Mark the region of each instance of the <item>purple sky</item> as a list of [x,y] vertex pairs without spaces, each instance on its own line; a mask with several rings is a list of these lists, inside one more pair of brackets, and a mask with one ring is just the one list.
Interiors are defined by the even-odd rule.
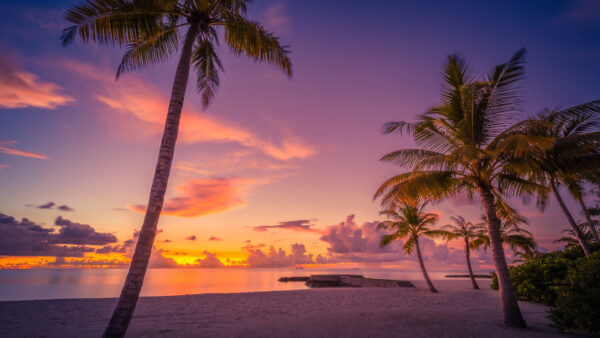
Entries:
[[[506,60],[522,46],[528,49],[527,77],[523,89],[526,116],[545,108],[578,104],[600,98],[600,6],[598,1],[514,1],[492,2],[460,1],[449,7],[431,2],[410,5],[397,1],[257,1],[251,3],[249,16],[263,23],[291,47],[295,75],[290,81],[274,68],[231,56],[224,47],[220,52],[225,68],[215,102],[204,112],[191,80],[176,154],[157,248],[163,256],[183,264],[205,259],[235,262],[293,262],[307,261],[306,254],[336,263],[393,263],[390,256],[397,254],[400,266],[406,257],[396,251],[373,253],[372,240],[381,234],[370,232],[370,223],[381,219],[372,196],[380,182],[403,169],[377,161],[385,152],[412,145],[408,138],[380,135],[380,125],[389,120],[409,120],[438,102],[445,56],[457,52],[467,58],[476,72],[481,73]],[[66,48],[59,47],[58,38],[65,25],[61,13],[75,1],[34,1],[0,4],[0,30],[0,49],[0,212],[18,219],[26,217],[45,228],[68,229],[55,221],[58,216],[92,227],[93,233],[115,235],[122,246],[140,226],[149,189],[176,60],[113,80],[122,49],[76,43]],[[543,214],[517,200],[513,202],[531,222],[531,230],[544,248],[553,248],[553,241],[567,225],[553,200]],[[454,214],[479,221],[479,204],[456,200],[431,207],[442,215],[441,226]],[[430,259],[444,265],[448,245],[440,243],[430,251]],[[347,252],[336,252],[331,230],[349,243]],[[0,263],[25,261],[24,255],[7,250]],[[359,242],[351,242],[353,231],[343,232],[340,222],[361,233]],[[90,259],[115,259],[116,251],[104,257],[97,251]],[[568,202],[577,218],[583,218],[575,204]],[[55,206],[37,208],[51,201]],[[451,257],[457,244],[450,244]],[[41,256],[53,260],[51,252]]]

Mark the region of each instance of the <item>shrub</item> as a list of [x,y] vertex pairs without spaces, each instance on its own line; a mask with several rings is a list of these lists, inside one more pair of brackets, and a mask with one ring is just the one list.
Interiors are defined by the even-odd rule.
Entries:
[[566,285],[559,288],[558,293],[558,297],[555,302],[555,307],[552,309],[549,317],[553,322],[553,326],[562,331],[574,329],[587,331],[596,333],[600,331],[600,252],[596,252],[587,258],[579,258],[574,266],[569,267],[568,274],[566,278]]
[[[542,254],[531,260],[516,266],[511,266],[509,269],[510,275],[516,295],[519,300],[536,302],[548,305],[554,305],[559,293],[560,288],[566,285],[566,280],[569,268],[577,260],[584,257],[583,251],[579,246],[565,251],[556,251]],[[496,275],[494,275],[490,288],[498,290],[498,283]],[[598,242],[591,245],[592,250],[598,252],[600,248]]]

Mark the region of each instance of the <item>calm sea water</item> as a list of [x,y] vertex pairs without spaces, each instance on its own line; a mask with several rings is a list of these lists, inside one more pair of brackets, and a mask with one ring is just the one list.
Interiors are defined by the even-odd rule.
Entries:
[[[141,296],[162,296],[207,293],[223,293],[290,290],[307,288],[303,282],[294,282],[282,283],[277,280],[285,276],[307,276],[311,274],[360,274],[372,278],[411,280],[419,280],[423,278],[419,271],[411,272],[387,269],[257,269],[224,268],[220,269],[149,269],[147,274]],[[0,270],[0,301],[72,298],[101,298],[118,296],[126,276],[127,270],[123,269],[47,269],[45,270]],[[447,272],[439,273],[430,273],[431,279],[442,279]]]

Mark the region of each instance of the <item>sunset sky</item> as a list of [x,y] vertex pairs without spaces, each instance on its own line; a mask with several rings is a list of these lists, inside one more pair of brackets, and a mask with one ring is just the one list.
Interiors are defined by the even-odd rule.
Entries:
[[[495,4],[479,1],[456,1],[444,9],[432,2],[309,0],[256,0],[249,5],[249,17],[259,21],[291,47],[294,72],[292,80],[272,67],[232,56],[224,46],[219,52],[225,68],[214,104],[204,111],[191,74],[171,178],[151,266],[172,267],[186,264],[201,267],[237,266],[278,267],[311,264],[317,266],[381,266],[417,268],[400,249],[401,242],[382,250],[377,246],[381,233],[375,230],[380,205],[371,199],[380,182],[404,169],[377,161],[384,153],[411,145],[410,139],[396,135],[380,135],[380,125],[389,120],[413,120],[417,114],[438,103],[445,56],[455,52],[467,57],[474,71],[482,74],[523,47],[527,48],[527,78],[523,85],[524,117],[546,108],[563,107],[600,99],[600,2],[592,0],[566,1],[503,1]],[[123,50],[117,47],[73,44],[66,48],[59,46],[60,31],[67,26],[61,15],[77,1],[3,1],[0,5],[0,230],[0,268],[124,266],[142,222],[155,164],[176,60],[114,79]],[[516,199],[513,203],[530,221],[530,228],[542,248],[551,249],[567,224],[553,199],[544,213]],[[423,241],[431,270],[463,266],[461,244]],[[472,203],[463,198],[429,207],[441,215],[440,226],[456,214],[478,222],[481,213],[477,197]],[[491,269],[490,258],[478,251],[476,261],[478,269]],[[574,202],[566,197],[576,218],[583,218]]]

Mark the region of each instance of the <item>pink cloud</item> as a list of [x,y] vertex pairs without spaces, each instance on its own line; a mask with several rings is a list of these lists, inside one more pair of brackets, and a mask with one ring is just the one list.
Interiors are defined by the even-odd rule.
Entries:
[[59,106],[64,105],[74,101],[72,97],[60,93],[61,87],[51,82],[42,82],[37,75],[20,69],[12,62],[12,60],[4,55],[0,55],[0,107],[5,108],[16,108],[33,107],[49,109],[54,109]]
[[[102,70],[90,65],[72,61],[61,63],[67,68],[85,77],[93,79],[102,87],[95,96],[97,100],[115,111],[132,116],[153,126],[155,132],[160,132],[164,121],[168,104],[168,96],[156,87],[130,74],[115,82],[113,72]],[[180,128],[180,141],[184,143],[211,142],[236,142],[244,146],[259,149],[266,154],[276,159],[283,160],[298,158],[303,159],[316,154],[316,148],[290,133],[286,133],[280,143],[274,143],[252,132],[227,121],[213,117],[203,112],[196,111],[188,106],[183,109]]]
[[[245,179],[203,178],[192,180],[176,187],[177,196],[166,200],[162,212],[163,215],[167,215],[183,217],[197,217],[211,214],[224,212],[233,208],[244,206],[246,203],[241,197],[246,190],[256,182]],[[143,213],[147,210],[145,205],[128,205],[128,209],[138,212]]]
[[221,268],[226,266],[216,257],[216,254],[209,252],[205,250],[203,253],[205,256],[204,258],[200,258],[195,261],[197,263],[196,267],[203,268]]
[[32,158],[43,159],[48,159],[48,158],[45,154],[31,152],[23,151],[13,148],[12,146],[17,143],[16,141],[6,140],[2,141],[1,139],[0,141],[0,152],[10,155],[26,157]]
[[290,253],[288,253],[284,250],[280,248],[276,250],[272,245],[266,253],[256,246],[246,246],[245,249],[249,252],[249,256],[244,263],[250,267],[263,268],[268,268],[285,267],[302,264],[314,264],[315,262],[313,254],[307,253],[304,244],[294,243],[296,244],[292,244]]

